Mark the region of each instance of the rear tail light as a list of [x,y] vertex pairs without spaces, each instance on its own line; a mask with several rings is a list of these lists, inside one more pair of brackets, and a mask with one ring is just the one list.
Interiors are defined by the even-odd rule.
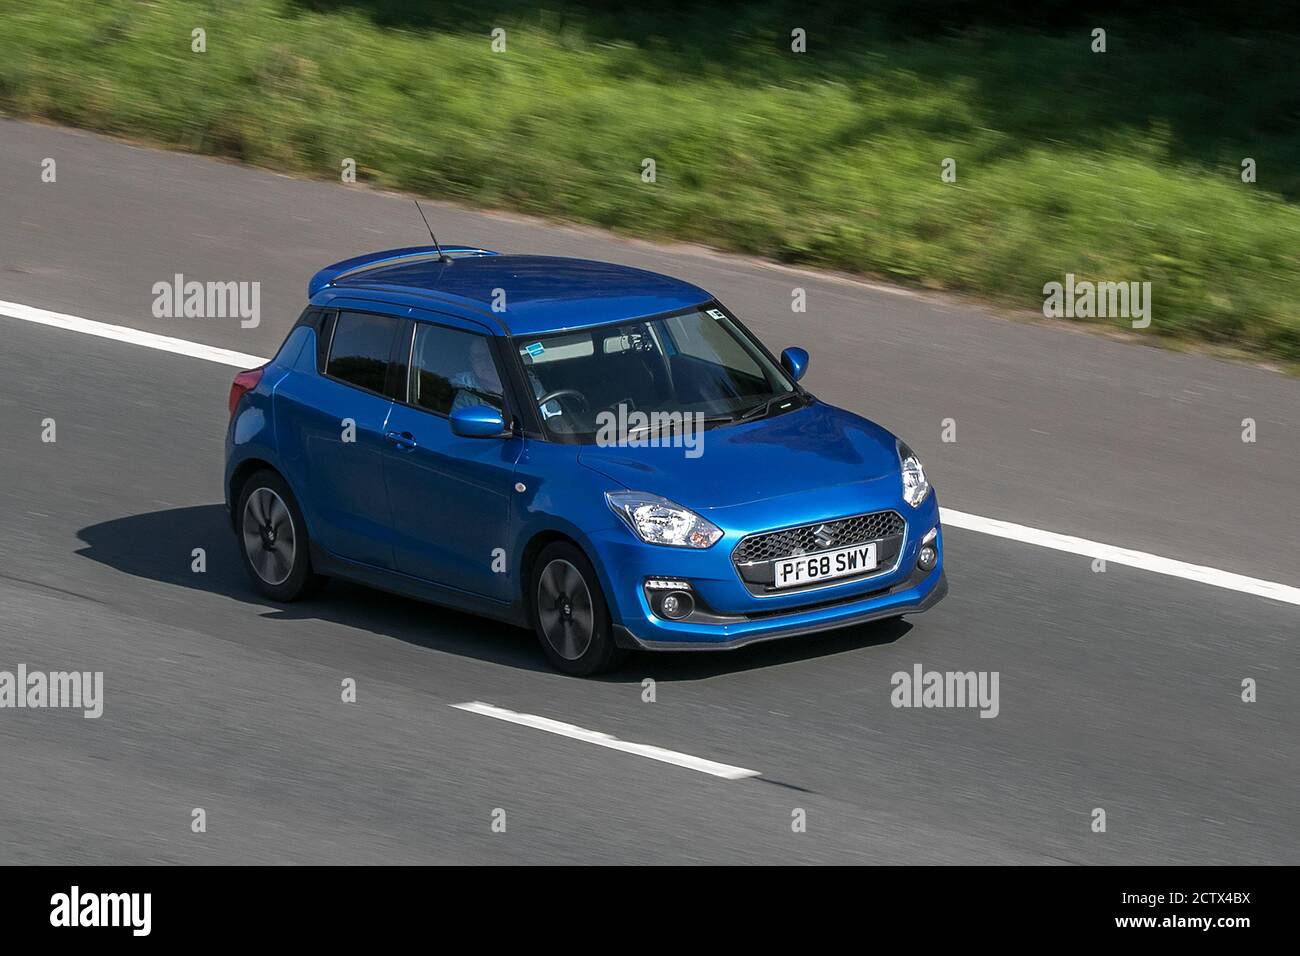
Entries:
[[265,366],[239,372],[233,380],[229,396],[229,413],[232,418],[241,396],[257,387],[264,372]]

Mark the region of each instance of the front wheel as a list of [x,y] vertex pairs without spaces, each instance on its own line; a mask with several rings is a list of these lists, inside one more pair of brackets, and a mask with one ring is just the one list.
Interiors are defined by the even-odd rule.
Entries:
[[578,676],[588,676],[614,669],[623,661],[627,653],[614,643],[610,616],[593,567],[580,549],[566,542],[556,542],[543,549],[534,564],[530,587],[530,606],[537,635],[547,657],[558,670]]
[[294,496],[281,476],[271,470],[261,470],[252,475],[241,488],[236,507],[236,530],[245,567],[253,583],[262,594],[277,601],[292,602],[306,595],[319,581],[311,566],[305,522]]

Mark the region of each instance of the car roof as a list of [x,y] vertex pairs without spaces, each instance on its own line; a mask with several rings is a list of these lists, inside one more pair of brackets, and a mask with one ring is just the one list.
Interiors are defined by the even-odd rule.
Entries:
[[494,254],[478,250],[443,261],[429,255],[400,250],[351,260],[320,271],[309,288],[315,293],[329,288],[342,295],[349,291],[388,292],[431,299],[430,309],[447,311],[449,306],[482,321],[484,312],[505,332],[515,335],[537,335],[650,316],[699,306],[713,299],[707,292],[687,282],[653,272],[606,262],[566,257]]

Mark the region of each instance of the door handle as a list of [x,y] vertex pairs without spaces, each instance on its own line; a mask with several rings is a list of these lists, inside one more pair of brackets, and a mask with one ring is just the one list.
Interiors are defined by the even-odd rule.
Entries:
[[400,433],[392,431],[388,431],[385,436],[389,440],[393,442],[399,449],[406,450],[412,450],[416,448],[418,444],[413,435],[409,431]]

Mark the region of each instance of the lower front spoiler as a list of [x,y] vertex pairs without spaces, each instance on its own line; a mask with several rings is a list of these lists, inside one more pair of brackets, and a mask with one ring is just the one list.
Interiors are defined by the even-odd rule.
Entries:
[[945,571],[941,570],[939,579],[926,595],[912,604],[895,604],[845,617],[742,635],[727,641],[693,641],[653,640],[638,638],[623,625],[614,625],[615,644],[631,649],[659,651],[726,651],[766,641],[777,640],[830,630],[835,630],[889,618],[925,612],[947,595],[949,588]]

